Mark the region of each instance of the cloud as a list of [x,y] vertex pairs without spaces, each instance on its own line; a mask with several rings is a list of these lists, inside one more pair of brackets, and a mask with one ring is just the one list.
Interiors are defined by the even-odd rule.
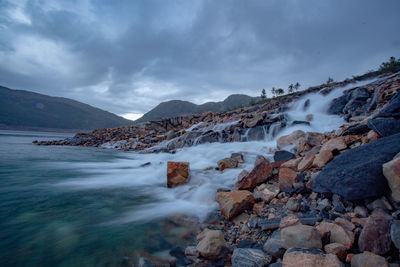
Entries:
[[0,28],[2,35],[0,42],[0,84],[13,88],[30,90],[50,95],[68,97],[120,114],[142,114],[162,101],[177,99],[189,100],[198,103],[221,100],[233,93],[259,94],[262,88],[285,87],[290,83],[299,81],[304,87],[324,82],[329,75],[338,80],[375,68],[390,56],[400,56],[400,37],[396,34],[400,19],[397,13],[400,7],[400,2],[396,0],[380,1],[311,0],[306,2],[297,0],[242,1],[238,0],[216,1],[152,0],[111,2],[102,0],[70,1],[56,1],[29,0],[25,1],[1,1],[0,6]]

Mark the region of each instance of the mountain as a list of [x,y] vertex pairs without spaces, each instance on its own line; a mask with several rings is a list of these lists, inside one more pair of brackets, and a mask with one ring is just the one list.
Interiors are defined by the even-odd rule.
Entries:
[[45,128],[52,129],[75,129],[90,130],[102,128],[110,128],[114,127],[132,125],[133,121],[125,119],[114,114],[68,98],[54,97],[22,90],[15,90],[0,86],[0,125],[2,128],[27,129]]
[[187,101],[175,100],[167,101],[161,103],[151,110],[143,115],[142,117],[135,121],[135,123],[154,120],[164,117],[173,117],[182,115],[193,114],[199,114],[205,111],[222,112],[250,104],[252,100],[255,100],[256,98],[245,95],[239,94],[234,94],[229,96],[224,100],[220,102],[209,102],[199,105]]

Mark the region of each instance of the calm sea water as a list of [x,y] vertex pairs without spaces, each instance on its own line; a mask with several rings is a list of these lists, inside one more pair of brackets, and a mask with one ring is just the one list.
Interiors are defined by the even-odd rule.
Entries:
[[149,196],[143,196],[140,192],[140,187],[101,187],[88,190],[75,190],[61,185],[65,182],[95,177],[106,171],[100,167],[112,162],[132,159],[128,153],[93,148],[50,146],[37,146],[31,143],[34,140],[61,139],[69,135],[63,134],[36,132],[0,131],[0,266],[119,266],[134,262],[137,257],[137,253],[144,250],[151,253],[161,253],[179,245],[183,245],[191,241],[180,238],[186,231],[166,218],[142,222],[133,222],[121,224],[109,223],[138,206],[155,201]]

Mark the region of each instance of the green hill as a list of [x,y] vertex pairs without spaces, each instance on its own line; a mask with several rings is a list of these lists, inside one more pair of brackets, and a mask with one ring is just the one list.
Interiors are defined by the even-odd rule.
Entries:
[[252,100],[257,99],[246,95],[237,94],[233,94],[228,97],[223,101],[219,102],[208,102],[201,105],[197,105],[193,103],[186,101],[177,100],[173,100],[161,103],[151,110],[143,115],[142,117],[135,121],[135,123],[154,120],[164,117],[173,117],[182,115],[193,114],[199,114],[205,111],[222,112],[243,106],[249,105]]
[[49,96],[22,90],[15,90],[0,86],[0,126],[8,128],[42,128],[65,129],[77,129],[90,130],[102,128],[108,128],[122,126],[132,125],[132,121],[125,119],[114,114],[71,99]]

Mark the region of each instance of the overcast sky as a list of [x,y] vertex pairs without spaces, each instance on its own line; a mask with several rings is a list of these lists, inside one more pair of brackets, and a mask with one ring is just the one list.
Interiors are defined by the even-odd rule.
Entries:
[[183,0],[136,1],[130,0],[28,1],[0,0],[0,84],[11,88],[28,90],[50,95],[68,97],[119,114],[140,114],[145,113],[160,102],[173,99],[188,100],[199,104],[208,101],[219,101],[234,93],[241,93],[257,96],[263,87],[269,90],[272,86],[286,88],[290,83],[299,82],[304,87],[325,82],[329,75],[338,81],[377,67],[391,56],[400,56],[400,0],[221,0],[217,1]]

